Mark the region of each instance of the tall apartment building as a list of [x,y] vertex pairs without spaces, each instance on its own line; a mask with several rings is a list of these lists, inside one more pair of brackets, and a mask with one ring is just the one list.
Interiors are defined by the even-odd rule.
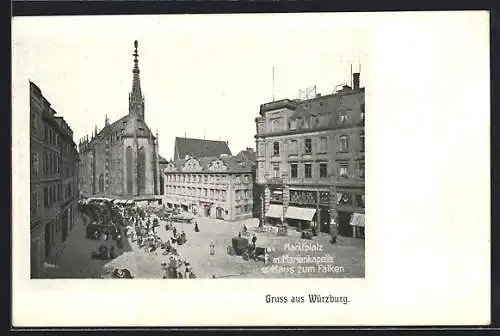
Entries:
[[312,222],[323,232],[329,232],[331,219],[335,219],[341,235],[353,235],[351,224],[354,217],[364,217],[365,163],[365,144],[364,131],[365,109],[365,89],[360,87],[360,73],[354,73],[352,87],[344,84],[342,89],[328,95],[317,95],[313,99],[299,100],[286,99],[261,105],[260,116],[255,119],[257,131],[256,137],[257,159],[257,183],[264,188],[263,200],[267,221],[286,221],[290,225],[306,228]]
[[65,241],[73,228],[76,220],[76,211],[78,196],[79,195],[76,174],[78,155],[73,138],[73,132],[64,119],[58,116],[40,90],[34,83],[30,82],[30,159],[31,163],[30,182],[30,224],[31,232],[30,265],[32,278],[37,278],[43,276],[43,266],[45,259],[56,245]]

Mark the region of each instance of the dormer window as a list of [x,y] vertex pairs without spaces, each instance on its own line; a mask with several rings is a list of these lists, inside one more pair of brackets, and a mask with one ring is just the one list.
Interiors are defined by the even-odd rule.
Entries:
[[345,123],[347,119],[346,112],[340,112],[339,115],[339,123],[341,124]]

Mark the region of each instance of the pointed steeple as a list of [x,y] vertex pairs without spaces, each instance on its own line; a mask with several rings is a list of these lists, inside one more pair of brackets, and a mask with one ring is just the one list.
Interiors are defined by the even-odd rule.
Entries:
[[133,76],[132,89],[129,95],[129,114],[133,114],[137,116],[137,118],[144,119],[144,100],[141,89],[140,78],[140,72],[138,64],[138,41],[135,39],[134,44],[135,49],[133,54],[134,58]]

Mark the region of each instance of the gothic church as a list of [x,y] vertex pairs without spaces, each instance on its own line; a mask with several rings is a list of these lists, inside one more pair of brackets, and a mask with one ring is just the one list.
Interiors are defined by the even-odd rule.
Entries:
[[158,195],[160,190],[160,176],[158,146],[158,133],[155,137],[145,122],[145,100],[141,90],[140,75],[138,56],[138,42],[135,43],[132,89],[129,95],[129,113],[111,124],[106,116],[103,130],[95,129],[91,136],[80,140],[79,145],[80,162],[79,167],[79,188],[82,196],[104,196],[112,198],[145,199],[154,199],[154,195]]

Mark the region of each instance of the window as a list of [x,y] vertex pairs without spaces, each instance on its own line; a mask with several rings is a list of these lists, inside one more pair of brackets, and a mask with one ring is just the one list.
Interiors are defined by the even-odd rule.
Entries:
[[274,178],[279,177],[280,168],[280,164],[278,163],[273,163],[273,176],[276,177]]
[[249,192],[250,191],[246,190],[245,189],[244,194],[245,199],[248,199],[249,197]]
[[33,216],[37,214],[38,202],[38,193],[36,190],[31,193],[31,207],[30,205],[31,211],[31,215],[33,215]]
[[36,114],[35,112],[31,112],[31,126],[33,130],[36,130],[37,128],[37,123]]
[[348,172],[349,164],[346,162],[341,162],[339,166],[340,170],[339,173],[340,177],[344,178],[348,178]]
[[298,176],[298,165],[296,164],[291,164],[291,177],[293,178],[297,178]]
[[365,162],[363,161],[359,161],[358,164],[358,175],[360,178],[364,178],[365,176]]
[[340,152],[347,152],[348,150],[348,137],[345,135],[341,135],[339,139],[340,149],[339,147]]
[[309,128],[310,126],[310,119],[309,117],[305,117],[303,120],[303,128]]
[[327,178],[327,163],[320,163],[319,167],[320,177],[321,178]]
[[365,137],[364,133],[361,133],[360,136],[360,151],[363,152],[364,152],[365,148]]
[[292,130],[296,129],[297,127],[297,122],[296,120],[292,120],[291,119],[289,128]]
[[205,188],[204,191],[204,196],[207,197],[208,195],[208,189]]
[[273,145],[273,155],[275,156],[279,156],[280,153],[279,142],[274,142]]
[[38,176],[39,172],[39,154],[37,153],[32,153],[31,157],[32,165],[32,173],[34,176]]
[[312,151],[312,140],[310,139],[305,139],[305,152],[306,154],[310,154]]
[[290,143],[289,155],[297,155],[298,153],[298,151],[297,140],[291,140]]
[[44,130],[45,134],[44,138],[46,142],[47,141],[49,140],[49,132],[48,127],[49,126],[45,125],[45,129]]
[[306,164],[304,165],[305,169],[305,178],[312,178],[312,165],[310,164]]
[[260,156],[264,156],[265,154],[265,150],[264,143],[261,142],[260,144],[259,142],[258,151],[257,155]]
[[264,131],[264,127],[262,126],[265,126],[261,123],[259,123],[258,126],[258,132],[259,134],[263,132]]
[[44,207],[47,208],[49,207],[49,198],[48,189],[46,186],[44,189]]
[[326,153],[327,151],[327,138],[325,137],[321,137],[320,140],[319,149],[319,153]]
[[365,116],[365,105],[363,102],[361,105],[361,111],[360,118],[362,122],[364,122]]
[[299,129],[303,127],[303,122],[302,118],[297,118],[297,129]]
[[272,129],[273,133],[274,132],[281,130],[279,129],[280,125],[279,124],[279,119],[275,119],[271,121]]
[[57,190],[57,198],[60,202],[61,198],[61,192],[62,188],[61,184],[59,184]]
[[339,123],[341,124],[345,123],[347,118],[346,116],[346,112],[340,112],[339,115]]

